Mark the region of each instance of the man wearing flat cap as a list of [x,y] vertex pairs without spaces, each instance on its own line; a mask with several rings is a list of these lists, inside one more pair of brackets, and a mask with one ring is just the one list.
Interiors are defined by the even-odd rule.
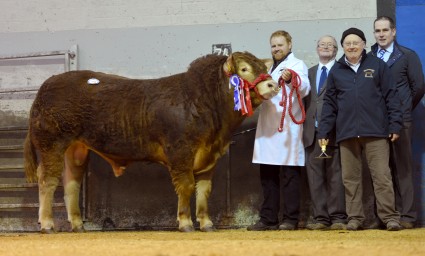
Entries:
[[336,141],[339,142],[343,182],[345,189],[346,208],[348,219],[347,230],[357,230],[362,229],[365,218],[362,200],[362,155],[365,155],[367,165],[371,175],[377,207],[377,214],[389,231],[401,230],[399,213],[395,209],[395,200],[391,174],[389,166],[390,143],[396,140],[402,127],[402,114],[400,110],[400,101],[396,93],[396,87],[390,71],[385,62],[376,57],[367,55],[365,49],[366,39],[363,32],[356,28],[349,28],[343,32],[341,39],[344,54],[334,65],[329,74],[327,82],[327,90],[325,95],[318,135],[320,145],[326,145],[332,128],[336,126]]

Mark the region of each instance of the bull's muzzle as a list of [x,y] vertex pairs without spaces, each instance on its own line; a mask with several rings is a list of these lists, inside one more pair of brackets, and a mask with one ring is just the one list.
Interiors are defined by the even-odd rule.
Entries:
[[264,81],[263,81],[258,84],[257,85],[258,92],[261,96],[263,99],[268,100],[275,96],[279,93],[280,88],[278,84],[273,79],[269,79]]

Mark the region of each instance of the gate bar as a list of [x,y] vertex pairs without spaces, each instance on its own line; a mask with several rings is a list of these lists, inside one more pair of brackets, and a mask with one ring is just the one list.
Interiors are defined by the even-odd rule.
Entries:
[[42,52],[28,53],[24,54],[6,55],[0,56],[0,60],[17,59],[23,58],[40,57],[56,56],[60,55],[64,55],[69,52],[67,51],[65,51],[61,50],[63,51],[58,51]]

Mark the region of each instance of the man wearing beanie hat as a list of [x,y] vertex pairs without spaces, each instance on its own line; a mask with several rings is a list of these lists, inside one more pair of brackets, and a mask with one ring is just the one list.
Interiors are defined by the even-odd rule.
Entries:
[[389,69],[385,62],[378,58],[366,55],[365,46],[366,40],[363,32],[356,28],[350,28],[343,32],[341,39],[344,55],[335,63],[330,72],[327,81],[327,87],[319,127],[318,137],[320,145],[327,145],[332,129],[336,126],[336,140],[339,144],[342,170],[342,176],[345,189],[346,209],[349,221],[347,225],[347,230],[357,230],[362,229],[365,218],[362,201],[362,155],[366,156],[366,162],[372,178],[374,192],[377,204],[377,213],[379,217],[389,231],[396,231],[401,229],[400,222],[400,215],[395,209],[394,193],[391,174],[389,166],[389,158],[390,144],[396,140],[402,127],[402,115],[400,109],[400,102],[396,94],[395,82],[392,77]]

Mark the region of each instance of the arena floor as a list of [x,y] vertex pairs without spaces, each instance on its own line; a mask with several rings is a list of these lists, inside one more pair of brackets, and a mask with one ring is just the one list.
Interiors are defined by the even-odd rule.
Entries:
[[87,232],[82,234],[66,233],[59,233],[51,235],[44,235],[36,233],[0,233],[0,255],[4,256],[9,255],[29,256],[48,255],[77,255],[104,256],[115,255],[172,256],[186,255],[191,256],[226,256],[230,255],[245,256],[281,256],[312,255],[319,256],[326,255],[337,256],[352,255],[371,256],[380,255],[384,256],[425,255],[425,228],[410,230],[405,230],[397,232],[391,232],[380,230],[352,231],[309,231],[305,230],[291,231],[281,231],[249,232],[245,230],[221,230],[211,233],[194,232],[190,233],[185,233],[166,231],[126,231],[104,232]]

